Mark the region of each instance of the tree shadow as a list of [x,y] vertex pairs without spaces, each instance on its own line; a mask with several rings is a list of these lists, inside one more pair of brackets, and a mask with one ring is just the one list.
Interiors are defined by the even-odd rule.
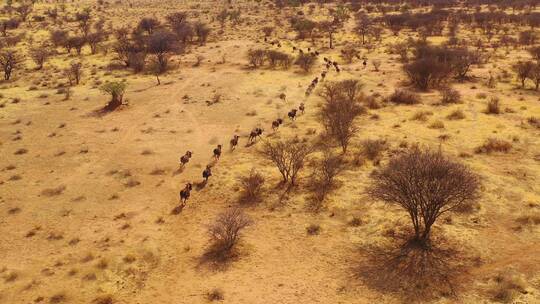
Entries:
[[362,261],[355,271],[358,278],[369,287],[383,293],[393,292],[406,303],[423,302],[432,301],[442,297],[456,298],[460,283],[458,279],[468,267],[470,260],[464,257],[459,251],[442,239],[437,239],[425,244],[410,238],[410,233],[394,236],[391,242],[386,244],[362,249],[360,253]]

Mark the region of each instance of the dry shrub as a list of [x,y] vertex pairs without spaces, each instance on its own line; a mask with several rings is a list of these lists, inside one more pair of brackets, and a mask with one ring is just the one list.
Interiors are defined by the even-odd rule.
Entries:
[[247,176],[243,176],[238,179],[242,189],[242,193],[240,201],[242,202],[251,203],[256,202],[260,200],[265,180],[264,176],[258,172],[253,168]]
[[409,90],[405,89],[396,89],[392,95],[390,95],[389,100],[394,103],[398,104],[402,104],[411,105],[420,103],[420,96],[417,94]]
[[411,118],[411,120],[415,120],[424,122],[428,120],[428,116],[433,115],[433,112],[429,111],[416,111]]
[[465,115],[461,109],[457,109],[453,111],[447,116],[447,119],[452,120],[460,120],[465,118]]
[[210,238],[210,245],[203,258],[219,263],[226,262],[235,256],[234,250],[240,238],[242,230],[249,226],[252,222],[247,215],[245,215],[241,209],[233,208],[220,213],[217,217],[214,223],[209,227],[208,231]]
[[310,224],[306,229],[307,234],[310,235],[318,235],[320,233],[321,229],[320,225],[316,224]]
[[530,125],[539,129],[540,129],[540,118],[534,117],[529,117],[527,120],[527,121]]
[[266,55],[266,51],[261,49],[250,49],[247,54],[250,65],[251,65],[256,68],[263,65],[265,60]]
[[486,114],[500,114],[501,112],[499,99],[496,97],[492,97],[488,103],[487,106],[486,110]]
[[311,187],[313,194],[313,201],[310,207],[311,211],[319,211],[325,198],[336,185],[335,178],[343,169],[343,161],[342,157],[333,154],[330,149],[325,149],[323,152],[323,156],[321,160],[316,163],[316,167],[311,178]]
[[514,302],[515,298],[521,293],[526,293],[526,283],[520,278],[516,275],[509,273],[505,273],[499,275],[495,277],[495,281],[496,285],[491,291],[491,297],[493,301],[504,303],[510,303]]
[[439,120],[437,120],[435,121],[428,126],[429,128],[434,129],[444,129],[445,127],[443,122]]
[[372,161],[379,159],[383,151],[385,151],[388,147],[387,142],[384,140],[379,139],[375,140],[371,139],[367,139],[367,140],[362,141],[361,145],[362,147],[362,154],[368,159]]
[[113,304],[113,297],[110,295],[103,295],[96,298],[92,301],[92,304]]
[[444,104],[450,104],[461,103],[461,94],[456,90],[452,88],[446,88],[441,91],[441,103]]
[[523,215],[517,218],[516,221],[518,223],[521,225],[527,226],[531,226],[540,225],[540,213],[533,213],[535,214],[531,214]]
[[220,301],[224,300],[224,298],[223,291],[219,289],[216,288],[206,294],[206,296],[207,300],[211,302],[216,301]]
[[488,138],[484,143],[484,144],[480,146],[475,149],[475,153],[479,154],[482,153],[490,154],[494,152],[509,153],[512,148],[512,144],[509,142],[504,140],[493,138]]
[[63,193],[63,191],[67,188],[63,185],[61,185],[55,188],[44,189],[41,193],[43,196],[50,197],[59,195]]

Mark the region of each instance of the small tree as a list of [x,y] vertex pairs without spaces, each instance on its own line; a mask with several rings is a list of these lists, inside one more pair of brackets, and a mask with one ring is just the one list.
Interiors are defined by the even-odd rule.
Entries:
[[370,31],[372,24],[371,20],[368,15],[364,13],[361,13],[356,16],[357,21],[357,25],[355,29],[359,36],[361,36],[362,40],[362,44],[365,44],[365,37]]
[[540,85],[540,63],[536,63],[538,64],[535,64],[530,73],[530,77],[533,82],[534,82],[535,86],[535,90],[538,90]]
[[209,35],[211,31],[211,30],[206,24],[201,22],[197,22],[196,24],[195,22],[194,29],[195,33],[197,36],[199,43],[201,46],[205,44]]
[[23,3],[18,6],[14,7],[15,13],[20,17],[23,22],[26,21],[30,13],[32,13],[33,9],[33,5],[28,3]]
[[363,97],[361,90],[362,85],[356,80],[345,80],[340,82],[330,82],[325,84],[320,94],[326,101],[322,108],[321,115],[322,122],[328,135],[332,136],[340,145],[345,154],[350,141],[357,129],[354,124],[354,120],[364,111],[359,102]]
[[242,230],[251,225],[252,221],[245,215],[241,209],[234,208],[226,211],[219,214],[213,224],[209,227],[208,231],[210,239],[210,247],[208,248],[207,255],[218,262],[223,262],[230,258],[234,248],[240,239]]
[[355,57],[360,58],[360,51],[358,51],[357,47],[353,45],[348,45],[342,49],[341,52],[340,56],[349,64],[352,63]]
[[255,68],[256,68],[263,65],[265,60],[266,54],[265,50],[259,49],[250,49],[247,54],[249,63]]
[[534,67],[534,63],[530,61],[522,62],[520,61],[514,65],[513,68],[519,81],[521,82],[521,88],[525,88],[525,82],[530,75]]
[[70,66],[66,71],[66,75],[67,75],[70,86],[77,85],[79,84],[82,76],[83,71],[81,62],[72,62]]
[[305,72],[309,72],[312,68],[316,61],[317,57],[312,55],[313,54],[305,53],[299,53],[296,59],[295,64],[299,65]]
[[111,99],[105,108],[105,110],[113,110],[120,106],[122,104],[123,96],[127,87],[127,83],[123,82],[119,82],[115,81],[116,82],[109,82],[101,86],[100,90],[104,93],[107,94],[111,95]]
[[138,29],[144,31],[149,35],[151,35],[154,31],[156,29],[160,26],[160,22],[156,18],[148,17],[146,18],[142,18],[139,22],[138,26],[137,27]]
[[329,42],[329,48],[332,49],[333,47],[333,37],[334,33],[336,33],[340,25],[333,21],[323,21],[319,23],[319,29],[323,32],[327,33],[328,34]]
[[42,47],[32,48],[29,52],[31,57],[37,66],[37,70],[41,70],[42,69],[44,64],[51,54],[51,51],[45,46],[40,46]]
[[414,229],[414,241],[424,246],[429,246],[431,227],[441,215],[463,207],[477,199],[480,186],[479,178],[467,167],[449,159],[440,152],[425,151],[415,148],[406,153],[391,159],[388,165],[374,175],[372,184],[368,189],[368,193],[375,199],[400,206],[408,212]]
[[274,143],[266,142],[261,153],[275,164],[282,176],[284,183],[290,182],[291,186],[295,185],[298,173],[304,166],[304,162],[307,156],[312,153],[313,149],[310,145],[292,140],[285,141],[278,141]]
[[316,163],[316,167],[313,176],[312,186],[314,193],[314,197],[317,203],[314,207],[316,212],[321,206],[321,204],[332,189],[335,185],[335,177],[342,171],[343,167],[343,160],[341,156],[333,154],[329,148],[323,149],[323,156],[321,160]]
[[171,32],[166,30],[155,31],[148,39],[147,46],[148,51],[156,56],[155,57],[157,64],[157,66],[159,73],[163,73],[167,70],[168,66],[168,60],[171,52],[178,51],[182,49],[180,45],[178,45],[175,35]]
[[20,64],[22,64],[24,58],[21,56],[14,50],[7,49],[7,50],[0,51],[0,69],[1,67],[4,73],[4,80],[8,81],[11,77],[13,70],[17,68]]

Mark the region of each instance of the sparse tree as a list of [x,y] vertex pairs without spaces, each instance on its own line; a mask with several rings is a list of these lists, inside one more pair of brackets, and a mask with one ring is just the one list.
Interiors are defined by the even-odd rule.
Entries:
[[82,75],[83,71],[83,67],[81,62],[72,62],[69,67],[66,71],[66,75],[68,79],[70,86],[78,85],[80,82]]
[[356,31],[358,34],[362,39],[362,44],[365,44],[365,36],[370,32],[372,24],[372,22],[368,15],[362,12],[356,16],[357,22]]
[[137,27],[138,29],[145,32],[149,35],[150,35],[160,26],[160,22],[156,18],[152,18],[150,17],[148,18],[142,18],[139,22],[138,26]]
[[338,82],[333,82],[325,83],[320,95],[324,98],[325,102],[321,111],[321,119],[327,133],[339,143],[342,149],[345,154],[350,141],[357,129],[354,123],[355,119],[363,112],[360,102],[363,97],[361,90],[362,85],[356,80],[345,80]]
[[6,81],[10,79],[14,70],[19,67],[22,63],[24,58],[20,55],[14,50],[10,49],[8,49],[0,51],[0,67],[4,73],[4,80],[7,80]]
[[149,52],[155,55],[158,64],[159,74],[163,73],[167,70],[168,66],[168,60],[171,52],[181,50],[181,46],[177,42],[173,33],[169,31],[165,30],[160,30],[153,33],[149,38],[147,44],[147,48]]
[[528,61],[522,62],[520,61],[514,65],[513,68],[519,81],[521,82],[521,88],[525,88],[525,81],[529,78],[534,67],[534,63],[530,61]]
[[248,50],[248,60],[250,64],[251,65],[255,68],[256,68],[263,65],[265,60],[266,54],[265,50],[259,49],[252,49]]
[[15,7],[14,8],[15,13],[20,17],[23,22],[25,22],[26,21],[28,16],[32,13],[33,9],[33,5],[29,3],[21,3],[21,4]]
[[205,44],[209,35],[211,31],[211,29],[205,24],[201,22],[197,22],[196,24],[195,22],[194,29],[196,36],[197,34],[198,41],[201,46]]
[[323,21],[319,23],[319,29],[323,32],[327,33],[328,34],[329,44],[329,48],[332,49],[333,47],[333,36],[337,31],[339,28],[339,24],[333,21],[330,21],[326,20],[328,21]]
[[307,156],[312,153],[313,147],[305,143],[301,143],[294,140],[287,140],[285,141],[278,141],[274,143],[266,142],[262,150],[263,155],[275,164],[282,176],[284,183],[290,182],[291,186],[294,186],[299,172],[304,166],[304,162]]
[[37,70],[41,70],[42,69],[44,64],[51,54],[51,51],[45,46],[40,46],[42,47],[31,48],[29,52],[32,59],[35,63],[37,66]]
[[430,236],[432,226],[441,215],[455,210],[473,202],[478,196],[480,185],[479,179],[469,168],[446,157],[441,152],[423,151],[416,148],[404,154],[391,159],[388,165],[374,174],[372,184],[368,189],[368,193],[375,199],[381,200],[390,204],[395,204],[406,210],[411,220],[414,230],[414,240],[423,246],[429,246]]
[[309,72],[312,68],[315,63],[316,63],[317,57],[309,53],[299,53],[296,59],[295,64],[299,65],[305,72]]

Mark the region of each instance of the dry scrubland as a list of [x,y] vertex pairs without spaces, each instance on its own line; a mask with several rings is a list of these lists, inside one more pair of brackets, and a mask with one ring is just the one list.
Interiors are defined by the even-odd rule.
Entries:
[[[434,8],[414,2],[322,1],[289,7],[286,1],[142,1],[36,1],[27,17],[24,3],[3,3],[0,22],[6,33],[0,39],[2,75],[11,58],[16,64],[8,80],[0,81],[0,303],[275,303],[395,303],[408,302],[463,303],[540,303],[540,141],[540,96],[533,83],[540,77],[538,42],[540,12],[527,1],[420,1],[440,5]],[[427,237],[414,236],[409,213],[398,204],[383,202],[392,191],[405,203],[427,197],[427,207],[453,201],[452,210],[439,215]],[[280,152],[279,142],[307,155],[295,183],[285,182],[267,155]],[[189,181],[194,185],[184,209],[179,208],[179,192]],[[416,176],[427,184],[403,185],[391,191],[389,184]],[[179,159],[188,149],[194,156],[180,169]],[[248,135],[257,127],[264,133],[248,145]],[[229,142],[235,133],[240,136],[237,148],[229,152]],[[209,163],[213,174],[204,184],[201,173]],[[287,114],[302,103],[305,107],[292,121]],[[224,145],[219,161],[211,157],[217,144]],[[104,89],[125,93],[114,102]],[[303,66],[295,63],[299,48],[304,51]],[[271,66],[269,50],[278,52],[276,66]],[[284,119],[277,131],[272,129],[273,120]],[[237,227],[238,237],[222,230]],[[325,58],[337,63],[327,68]],[[315,77],[311,94],[305,94]],[[444,172],[452,173],[448,184]]]

